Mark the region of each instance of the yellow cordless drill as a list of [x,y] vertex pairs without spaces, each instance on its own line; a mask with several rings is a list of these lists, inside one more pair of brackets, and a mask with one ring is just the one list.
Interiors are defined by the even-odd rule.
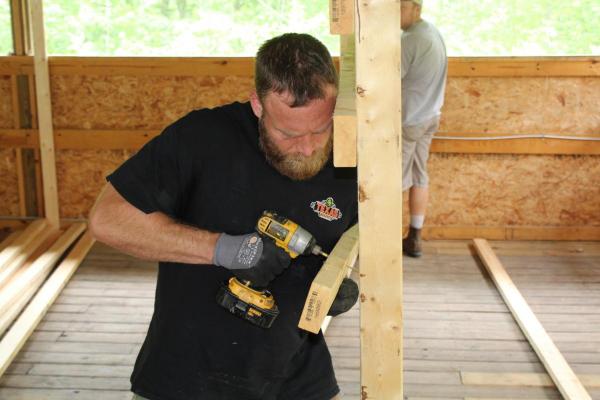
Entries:
[[[272,295],[268,290],[259,290],[252,288],[251,282],[243,282],[233,276],[222,285],[217,295],[217,302],[232,313],[254,324],[264,328],[269,328],[279,313],[278,308]],[[256,230],[263,238],[273,240],[276,245],[286,251],[292,259],[302,255],[317,255],[328,256],[316,242],[314,236],[294,222],[271,211],[264,211],[256,225]]]

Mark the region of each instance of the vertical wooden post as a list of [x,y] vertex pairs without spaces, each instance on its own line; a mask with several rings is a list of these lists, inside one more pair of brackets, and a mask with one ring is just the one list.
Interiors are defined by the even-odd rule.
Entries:
[[[38,158],[39,150],[22,148],[24,149],[16,149],[17,169],[19,188],[20,210],[21,216],[36,216],[41,215],[40,207],[41,203],[38,198],[40,192],[38,183],[40,179],[40,174],[37,170],[36,158]],[[31,55],[32,51],[30,28],[29,7],[28,0],[10,0],[14,55]],[[34,97],[30,96],[31,83],[28,75],[15,75],[13,81],[13,112],[15,116],[14,129],[28,129],[33,128],[34,119],[31,106]]]
[[46,55],[43,16],[43,9],[42,0],[32,0],[30,7],[30,14],[33,33],[34,64],[39,133],[40,137],[40,151],[42,166],[42,173],[45,216],[52,227],[59,229],[59,214],[55,157],[54,140],[51,105],[48,60]]
[[402,295],[402,194],[401,141],[400,2],[395,0],[363,0],[356,3],[355,27],[356,49],[356,101],[358,136],[359,228],[361,310],[360,315],[361,357],[361,395],[363,400],[370,399],[403,400]]

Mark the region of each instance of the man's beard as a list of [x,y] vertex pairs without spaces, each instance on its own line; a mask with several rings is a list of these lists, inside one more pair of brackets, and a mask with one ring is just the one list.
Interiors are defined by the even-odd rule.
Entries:
[[258,124],[259,130],[259,145],[270,165],[283,175],[295,180],[306,180],[315,176],[323,168],[330,158],[332,151],[333,141],[331,136],[324,147],[316,150],[311,156],[305,156],[299,153],[287,155],[283,154],[272,141],[264,125],[264,121],[261,117]]

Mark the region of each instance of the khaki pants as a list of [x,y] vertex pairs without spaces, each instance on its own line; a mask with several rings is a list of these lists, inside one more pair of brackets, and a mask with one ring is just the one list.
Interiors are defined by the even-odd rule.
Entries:
[[415,126],[403,126],[402,141],[402,150],[403,180],[402,185],[403,191],[407,190],[413,186],[422,187],[427,187],[429,181],[427,171],[427,163],[429,155],[429,150],[433,136],[438,130],[440,117],[436,116],[422,124]]

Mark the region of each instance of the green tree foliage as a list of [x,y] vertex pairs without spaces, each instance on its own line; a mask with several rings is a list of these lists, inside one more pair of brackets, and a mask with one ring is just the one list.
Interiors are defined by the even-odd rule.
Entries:
[[600,0],[573,0],[567,1],[545,0],[480,0],[476,1],[436,0],[424,0],[423,18],[433,21],[445,38],[449,55],[456,56],[550,56],[573,55],[600,55]]
[[13,52],[12,29],[11,24],[10,9],[9,0],[0,0],[0,55],[6,55]]
[[[334,54],[339,54],[339,40],[328,33],[328,0],[44,0],[48,53],[56,55],[175,56],[252,56],[262,42],[271,37],[286,32],[307,32],[321,39]],[[545,0],[477,0],[424,0],[424,17],[437,25],[445,38],[450,56],[521,56],[600,55],[600,0],[573,0],[567,1]],[[0,55],[12,52],[9,0],[0,0]]]
[[340,52],[337,38],[328,34],[328,0],[197,0],[45,0],[45,7],[48,45],[49,54],[140,56],[252,56],[262,42],[271,37],[286,32],[294,31],[310,33],[318,37],[335,52]]

